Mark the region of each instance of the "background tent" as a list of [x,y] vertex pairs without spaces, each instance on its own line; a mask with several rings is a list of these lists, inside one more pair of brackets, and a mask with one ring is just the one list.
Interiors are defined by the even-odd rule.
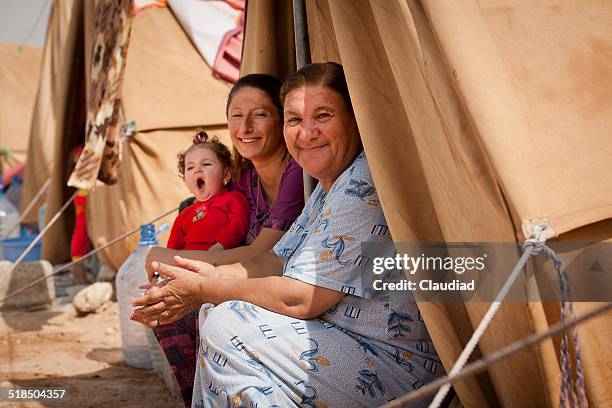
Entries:
[[[24,0],[17,2],[0,2],[0,88],[2,92],[0,96],[0,147],[9,149],[0,159],[0,172],[4,172],[18,161],[24,162],[26,158],[33,106],[37,91],[44,40],[51,0]],[[8,159],[6,153],[11,153]]]
[[21,46],[14,44],[0,44],[0,87],[1,91],[0,96],[0,148],[8,148],[14,159],[8,162],[0,158],[0,173],[10,166],[11,162],[17,161],[24,162],[26,158],[31,120],[40,71],[42,50],[37,48]]
[[[312,62],[332,60],[344,65],[362,139],[393,237],[397,242],[495,242],[522,241],[534,221],[545,220],[551,224],[560,241],[612,241],[612,147],[608,134],[612,124],[612,5],[605,0],[540,2],[510,0],[428,1],[382,1],[306,0]],[[558,339],[552,339],[491,367],[486,374],[454,384],[464,406],[558,406],[559,390]],[[286,9],[291,2],[263,1],[248,3],[242,73],[267,72],[283,76],[295,66],[283,39],[290,37]],[[480,303],[450,304],[424,303],[419,305],[446,370],[450,368],[489,304]],[[612,354],[602,343],[611,337],[612,317],[608,313],[579,328],[590,406],[612,405]],[[480,344],[480,353],[488,354],[531,333],[541,331],[558,320],[558,304],[534,303],[504,304]],[[589,308],[590,304],[576,304],[578,314]],[[518,282],[526,292],[531,283]]]
[[[189,145],[196,130],[203,129],[228,141],[224,108],[229,87],[227,83],[214,78],[209,67],[192,44],[168,7],[141,10],[133,18],[122,92],[123,110],[126,122],[133,121],[138,131],[122,141],[122,158],[119,168],[119,182],[111,186],[99,185],[89,195],[88,206],[89,235],[95,246],[99,246],[178,205],[189,194],[176,174],[176,154]],[[55,1],[45,48],[41,80],[30,140],[30,154],[33,170],[24,187],[24,202],[28,202],[50,174],[53,182],[48,197],[47,221],[66,201],[72,192],[66,185],[70,169],[68,155],[71,148],[84,142],[85,114],[84,110],[88,79],[95,18],[95,2]],[[43,257],[54,263],[68,260],[73,215],[69,210],[48,233],[43,240]],[[137,234],[101,252],[103,261],[117,268],[135,247],[138,240]],[[48,167],[40,164],[50,162],[36,159],[50,156],[53,160]],[[174,214],[159,222],[172,221]],[[162,243],[168,235],[161,235]],[[43,140],[55,143],[42,144]]]
[[[40,79],[32,117],[30,135],[28,143],[28,153],[25,178],[22,190],[22,211],[32,200],[52,173],[56,159],[63,163],[67,155],[56,158],[55,148],[64,138],[63,119],[66,115],[67,103],[70,87],[75,55],[78,26],[75,16],[83,12],[79,2],[66,1],[54,3],[50,17],[43,52]],[[42,201],[23,220],[28,223],[36,223],[38,210]],[[66,241],[66,234],[62,233],[58,238]]]

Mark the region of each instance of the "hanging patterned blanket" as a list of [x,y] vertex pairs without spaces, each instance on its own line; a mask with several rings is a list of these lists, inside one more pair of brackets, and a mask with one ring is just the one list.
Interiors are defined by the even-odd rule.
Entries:
[[119,133],[121,110],[121,88],[125,66],[125,62],[130,33],[132,13],[132,0],[95,0],[95,41],[92,53],[87,110],[86,141],[84,150],[68,182],[69,186],[90,190],[94,185],[96,178],[107,184],[117,183],[117,167],[120,156],[120,143]]

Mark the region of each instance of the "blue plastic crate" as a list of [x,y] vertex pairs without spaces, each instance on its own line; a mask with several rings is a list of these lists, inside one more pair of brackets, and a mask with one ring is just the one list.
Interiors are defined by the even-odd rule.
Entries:
[[[14,262],[31,243],[34,240],[35,236],[27,236],[23,237],[9,238],[0,242],[3,251],[3,259]],[[41,242],[39,241],[32,249],[22,261],[36,261],[41,259]]]

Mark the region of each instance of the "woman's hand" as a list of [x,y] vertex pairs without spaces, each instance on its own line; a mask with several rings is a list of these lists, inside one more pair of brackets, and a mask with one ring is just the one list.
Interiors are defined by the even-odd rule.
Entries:
[[[159,283],[142,287],[147,289],[145,295],[133,301],[132,305],[136,308],[129,318],[150,327],[154,327],[160,324],[167,324],[178,320],[197,307],[202,303],[200,297],[200,287],[207,279],[194,271],[157,262],[153,262],[150,267],[165,279]],[[182,259],[185,265],[190,264],[191,268],[195,268],[191,261]]]
[[203,276],[212,278],[217,277],[218,274],[215,266],[209,263],[203,261],[199,261],[185,258],[178,256],[174,256],[174,261],[177,266],[188,270],[194,272]]
[[[199,272],[209,271],[213,269],[211,260],[210,259],[210,253],[206,251],[184,250],[176,250],[160,247],[152,247],[147,254],[145,265],[149,280],[150,282],[152,279],[154,270],[151,265],[154,261],[171,265],[174,264],[181,266],[186,265],[187,269]],[[177,257],[182,259],[186,262],[177,263]],[[198,261],[187,262],[193,259],[197,259]],[[224,252],[216,252],[220,254]]]

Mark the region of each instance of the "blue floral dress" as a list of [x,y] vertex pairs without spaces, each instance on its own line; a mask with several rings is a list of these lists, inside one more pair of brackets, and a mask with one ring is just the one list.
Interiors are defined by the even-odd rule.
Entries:
[[[216,306],[204,305],[200,312],[200,330],[201,336],[192,407],[306,407],[315,408],[379,406],[419,387],[443,373],[443,369],[413,298],[409,292],[373,292],[369,286],[372,264],[361,250],[361,243],[391,242],[391,238],[369,170],[365,155],[362,151],[349,168],[341,174],[327,194],[319,184],[308,201],[302,213],[274,249],[277,255],[285,260],[283,276],[342,292],[347,295],[332,309],[315,319],[302,320],[275,313],[247,302],[229,301]],[[430,400],[423,400],[413,406],[425,408]]]

